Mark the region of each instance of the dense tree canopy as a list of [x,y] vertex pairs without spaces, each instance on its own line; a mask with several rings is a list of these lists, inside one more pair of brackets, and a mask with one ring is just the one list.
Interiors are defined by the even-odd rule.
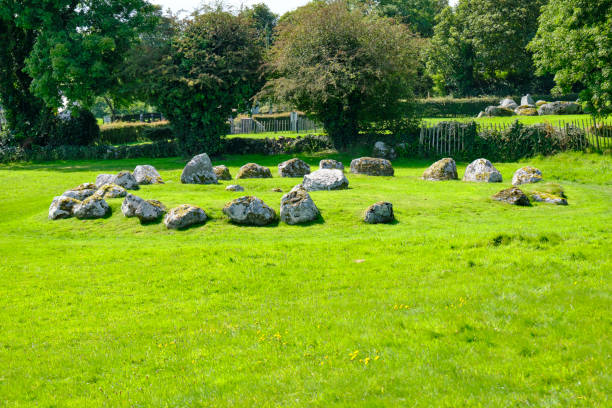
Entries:
[[35,140],[49,137],[54,127],[54,113],[63,103],[65,99],[85,105],[92,103],[96,95],[120,88],[117,72],[122,63],[124,54],[138,38],[139,33],[154,26],[157,18],[157,8],[144,0],[85,1],[71,0],[48,0],[26,1],[0,0],[0,87],[0,98],[5,109],[9,127],[18,139],[30,138]]
[[273,41],[273,33],[278,21],[278,16],[271,11],[267,5],[263,3],[259,3],[241,10],[241,16],[245,17],[251,20],[253,25],[255,28],[258,37],[266,48],[270,47]]
[[150,53],[144,56],[133,65],[140,66],[140,71],[151,102],[170,120],[184,153],[191,154],[206,151],[213,154],[220,149],[221,137],[227,133],[227,119],[231,116],[233,108],[243,107],[261,86],[259,71],[261,65],[263,48],[257,38],[257,34],[252,20],[242,15],[234,15],[221,9],[203,10],[187,20],[173,23],[169,28],[170,36],[162,35],[157,44],[149,43],[145,44]]
[[516,91],[536,91],[540,84],[535,81],[534,68],[531,55],[525,48],[536,32],[540,8],[548,0],[460,0],[456,8],[446,8],[438,17],[429,51],[428,70],[435,80],[443,83],[446,92],[462,95],[471,95],[481,93],[500,93]]
[[587,110],[598,115],[612,113],[612,0],[553,0],[543,9],[537,34],[529,46],[534,53],[534,59],[540,74],[552,73],[560,91],[569,91],[576,85],[586,88],[581,94],[581,99],[585,102]]
[[396,23],[375,13],[368,13],[360,8],[352,7],[344,1],[310,3],[280,20],[277,39],[272,49],[268,69],[271,77],[262,95],[271,95],[317,117],[323,124],[337,146],[343,147],[356,138],[360,130],[375,122],[380,124],[392,122],[408,115],[405,100],[412,99],[417,51],[414,38],[406,26]]
[[411,30],[423,37],[431,37],[433,34],[433,30],[435,22],[435,16],[443,10],[448,4],[448,0],[359,0],[360,3],[372,4],[378,8],[383,15],[394,18],[399,21],[409,26]]

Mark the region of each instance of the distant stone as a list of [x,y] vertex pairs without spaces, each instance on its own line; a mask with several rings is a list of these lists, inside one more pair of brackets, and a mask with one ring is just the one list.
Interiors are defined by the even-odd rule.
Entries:
[[224,165],[213,166],[213,170],[218,180],[231,180],[232,178],[228,167]]
[[535,104],[537,108],[538,108],[543,105],[549,102],[543,100],[539,100],[535,102],[537,103]]
[[350,169],[351,173],[358,174],[363,174],[373,176],[394,176],[394,170],[389,160],[378,158],[364,157],[359,158],[351,160]]
[[457,180],[458,178],[457,170],[455,161],[451,158],[444,158],[432,164],[423,174],[422,179],[432,181]]
[[482,158],[475,160],[467,166],[463,179],[463,181],[484,182],[502,182],[502,176],[500,172],[495,168],[489,160]]
[[518,106],[516,102],[513,99],[509,98],[505,98],[500,102],[500,106],[504,108],[515,110]]
[[111,211],[109,206],[104,199],[99,197],[95,195],[93,195],[79,203],[73,208],[73,212],[74,216],[80,219],[91,219],[102,218],[111,213]]
[[113,183],[108,183],[101,186],[94,194],[104,199],[108,199],[115,198],[125,197],[127,193],[126,189],[120,186]]
[[217,177],[213,169],[211,161],[209,157],[206,153],[202,153],[193,157],[186,165],[183,170],[181,176],[181,183],[186,184],[218,184]]
[[294,178],[297,177],[301,178],[305,175],[310,173],[310,166],[305,162],[297,158],[294,158],[281,163],[278,166],[278,172],[280,177],[290,177]]
[[139,165],[134,169],[133,174],[134,178],[138,184],[142,185],[155,184],[164,184],[162,177],[154,167],[150,165]]
[[168,229],[183,229],[190,226],[204,223],[208,217],[203,209],[189,204],[184,204],[170,210],[166,215],[163,222]]
[[530,166],[526,166],[519,169],[514,173],[512,181],[512,185],[518,185],[532,183],[540,182],[542,179],[542,172],[538,169],[534,167]]
[[559,205],[568,205],[567,199],[559,196],[544,192],[537,191],[533,191],[531,195],[532,199],[537,202],[542,202]]
[[538,116],[538,112],[536,108],[532,107],[521,106],[517,108],[516,107],[515,113],[520,116]]
[[276,187],[275,188],[271,188],[273,189],[270,191],[275,192],[279,193],[284,191],[280,188]]
[[160,202],[156,200],[146,200],[128,193],[121,207],[122,213],[127,217],[132,217],[136,216],[141,222],[149,222],[154,221],[162,217],[166,212],[166,207]]
[[322,169],[314,171],[314,172],[304,176],[303,182],[301,184],[306,191],[332,190],[347,189],[349,182],[342,170],[332,169]]
[[514,116],[515,114],[513,109],[506,108],[497,106],[488,106],[485,110],[485,115],[491,117],[501,117]]
[[267,205],[259,198],[251,196],[244,196],[227,203],[223,209],[223,213],[233,222],[238,224],[262,226],[269,224],[276,220],[276,214],[274,210]]
[[115,179],[116,175],[110,174],[99,174],[96,178],[95,184],[98,188],[105,184],[114,183],[115,183]]
[[48,218],[52,220],[59,219],[68,218],[72,216],[74,208],[78,205],[81,201],[71,197],[63,196],[56,196],[53,200],[49,208],[48,214]]
[[244,187],[243,187],[239,185],[229,185],[224,189],[228,191],[240,192],[244,191]]
[[312,221],[318,218],[320,213],[314,202],[306,190],[302,188],[298,189],[295,189],[281,197],[280,216],[280,220],[288,224],[293,225]]
[[530,202],[527,196],[523,192],[522,190],[516,187],[510,187],[512,188],[505,189],[495,194],[492,198],[493,200],[505,202],[513,205],[526,206],[531,206]]
[[477,118],[482,118],[487,116],[486,112],[484,111],[480,111],[478,115],[477,114]]
[[84,183],[76,187],[63,193],[62,196],[74,198],[75,199],[81,201],[91,196],[96,193],[97,189],[96,185],[92,183]]
[[366,223],[374,224],[383,223],[391,223],[394,219],[393,207],[391,203],[381,201],[371,205],[365,210],[363,218]]
[[138,190],[139,186],[136,180],[130,171],[121,171],[115,176],[113,183],[118,185],[128,190]]
[[529,93],[521,98],[521,105],[526,105],[535,106],[535,102]]
[[271,171],[266,167],[259,165],[255,163],[247,163],[240,168],[238,173],[235,179],[256,178],[271,178],[272,176]]
[[574,102],[563,102],[559,101],[557,102],[548,103],[541,105],[538,109],[538,115],[563,115],[578,114],[582,113],[582,106]]
[[344,170],[344,167],[342,162],[330,159],[324,159],[320,161],[319,166],[320,169],[333,169]]
[[395,152],[394,148],[382,141],[377,141],[374,145],[372,153],[372,157],[379,158],[390,160],[394,160],[397,156],[396,152]]

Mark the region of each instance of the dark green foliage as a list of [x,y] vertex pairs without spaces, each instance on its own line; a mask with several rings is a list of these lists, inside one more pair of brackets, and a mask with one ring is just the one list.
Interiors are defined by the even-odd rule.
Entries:
[[417,47],[413,35],[402,25],[357,7],[352,7],[345,1],[339,0],[330,2],[314,2],[300,8],[281,19],[278,28],[278,37],[272,49],[268,66],[270,78],[260,97],[273,95],[276,99],[294,106],[299,110],[316,117],[323,124],[338,149],[355,142],[361,130],[384,132],[398,120],[411,117],[410,104],[403,101],[412,101],[416,71]]
[[524,48],[535,35],[540,8],[548,0],[460,0],[456,8],[447,8],[439,14],[429,49],[428,70],[435,82],[437,93],[464,96],[484,94],[499,94],[511,92],[531,92],[544,89],[549,85],[546,78],[539,80],[535,78],[531,54]]
[[170,121],[183,155],[191,155],[205,151],[214,154],[222,148],[222,137],[228,133],[229,127],[227,121],[232,113],[232,109],[244,107],[250,98],[260,87],[258,70],[262,60],[262,46],[253,40],[257,35],[250,20],[243,16],[235,16],[218,8],[195,16],[176,25],[168,43],[158,44],[159,50],[152,53],[158,57],[143,62],[151,100]]
[[100,130],[95,117],[89,110],[76,108],[71,110],[69,117],[58,120],[57,134],[49,140],[47,144],[51,146],[67,145],[84,146],[92,144],[98,140],[100,136]]
[[265,3],[259,3],[241,10],[241,15],[249,19],[254,28],[261,43],[266,49],[270,47],[273,41],[274,30],[278,21],[278,16],[271,11]]
[[115,145],[135,142],[154,141],[167,140],[175,138],[171,128],[166,122],[161,123],[116,123],[103,126],[100,133],[99,143]]
[[597,116],[604,116],[612,112],[612,0],[550,0],[549,4],[543,8],[543,12],[540,18],[537,34],[528,47],[534,54],[534,60],[540,74],[552,73],[559,90],[566,91],[578,86],[585,89],[580,96],[585,105],[585,110]]

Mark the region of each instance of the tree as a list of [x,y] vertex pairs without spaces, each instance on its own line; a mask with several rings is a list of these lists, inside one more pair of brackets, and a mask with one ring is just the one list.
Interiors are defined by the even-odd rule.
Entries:
[[370,3],[377,7],[383,15],[394,18],[399,21],[409,26],[411,30],[423,37],[431,37],[433,34],[433,29],[435,22],[435,16],[443,10],[448,4],[448,0],[358,0],[361,4],[366,4]]
[[438,16],[429,52],[428,69],[432,76],[442,76],[446,84],[447,91],[463,95],[492,92],[499,93],[517,91],[532,91],[541,85],[535,81],[534,68],[531,55],[525,48],[537,31],[537,22],[541,7],[548,0],[460,0],[456,8],[448,8]]
[[247,8],[241,10],[241,16],[245,17],[251,20],[259,38],[266,49],[270,47],[273,41],[273,33],[278,21],[278,16],[271,11],[267,5],[263,3],[259,3]]
[[157,50],[151,49],[153,57],[142,61],[143,76],[150,95],[149,101],[158,108],[170,121],[184,154],[205,152],[216,153],[221,148],[221,138],[227,134],[228,127],[227,122],[234,108],[240,108],[261,86],[259,71],[262,61],[262,49],[251,21],[243,16],[237,16],[218,8],[196,13],[192,18],[178,22],[173,27],[174,35],[170,36],[168,42],[159,44]]
[[586,110],[597,116],[612,114],[612,0],[551,0],[549,4],[543,8],[543,12],[540,18],[537,34],[528,47],[534,54],[534,60],[540,74],[552,73],[559,91],[569,91],[576,85],[586,88],[580,93],[580,98],[586,106]]
[[405,26],[358,7],[351,7],[347,2],[346,1],[314,2],[298,9],[282,19],[278,26],[276,42],[271,50],[267,71],[270,77],[260,96],[272,95],[276,98],[312,115],[321,120],[336,146],[342,148],[357,138],[359,131],[376,124],[380,129],[410,116],[406,101],[411,101],[416,68],[417,47],[413,36]]
[[17,139],[30,139],[34,142],[43,142],[51,136],[56,125],[55,114],[65,101],[78,102],[85,107],[93,103],[94,96],[120,88],[116,71],[122,63],[124,54],[138,38],[139,33],[154,26],[157,18],[157,8],[144,0],[87,1],[71,0],[39,0],[35,2],[0,0],[0,98],[3,102],[9,127]]

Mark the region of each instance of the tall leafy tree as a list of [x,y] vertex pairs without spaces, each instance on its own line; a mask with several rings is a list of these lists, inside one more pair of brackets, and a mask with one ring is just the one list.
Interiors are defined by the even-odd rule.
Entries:
[[241,15],[251,20],[253,25],[255,28],[258,37],[266,48],[270,47],[273,41],[273,33],[278,21],[278,16],[270,10],[268,6],[263,3],[259,3],[241,10]]
[[596,115],[606,115],[612,113],[612,0],[552,0],[544,9],[540,18],[537,34],[528,47],[534,52],[534,58],[539,74],[553,73],[558,91],[570,91],[575,86],[583,87],[580,97],[586,105],[587,110]]
[[54,114],[66,99],[86,106],[93,102],[95,96],[120,87],[116,73],[122,63],[124,54],[138,38],[139,33],[154,26],[157,18],[157,8],[144,0],[38,0],[32,1],[0,0],[0,95],[10,129],[18,139],[32,138],[34,142],[40,142],[51,134],[55,125]]
[[369,3],[377,7],[386,16],[394,18],[403,23],[408,25],[412,31],[423,37],[431,37],[433,34],[433,30],[435,23],[435,16],[443,10],[448,4],[448,0],[368,0],[364,3]]
[[534,91],[534,87],[540,86],[534,80],[534,69],[531,54],[525,47],[536,33],[541,6],[548,0],[460,0],[456,8],[448,8],[438,16],[429,52],[428,69],[431,75],[441,76],[446,84],[446,91],[464,95],[491,92],[505,92],[517,90]]
[[315,2],[300,8],[282,19],[278,28],[276,41],[271,50],[269,62],[267,66],[270,77],[261,95],[272,95],[320,119],[337,147],[344,147],[357,138],[359,131],[375,123],[381,128],[409,116],[406,101],[412,100],[416,69],[416,57],[418,50],[412,33],[403,25],[361,8],[352,7],[345,1],[340,0],[329,2]]

